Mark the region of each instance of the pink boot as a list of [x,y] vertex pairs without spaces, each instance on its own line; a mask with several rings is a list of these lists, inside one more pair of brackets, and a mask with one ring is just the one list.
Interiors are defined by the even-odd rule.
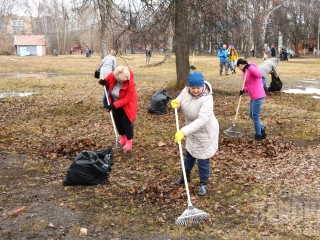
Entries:
[[126,140],[126,143],[124,147],[123,146],[123,151],[128,151],[132,149],[132,139],[128,140]]
[[125,145],[127,140],[126,135],[121,135],[120,138],[119,144],[121,145]]

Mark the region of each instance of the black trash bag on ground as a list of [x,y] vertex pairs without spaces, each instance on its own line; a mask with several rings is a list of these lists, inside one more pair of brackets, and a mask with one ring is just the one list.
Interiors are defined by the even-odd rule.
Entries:
[[157,92],[151,97],[151,100],[150,105],[148,111],[148,112],[154,114],[161,115],[166,113],[167,104],[168,102],[171,98],[172,97],[168,96],[165,90],[161,90]]
[[113,156],[112,149],[105,149],[107,150],[91,151],[83,151],[77,155],[74,161],[70,166],[67,172],[63,185],[67,186],[74,185],[81,185],[86,186],[102,184],[107,184],[109,181],[109,176],[112,168],[113,162]]
[[272,74],[272,80],[269,87],[268,86],[268,91],[271,92],[280,91],[282,88],[282,82],[279,77],[274,77]]

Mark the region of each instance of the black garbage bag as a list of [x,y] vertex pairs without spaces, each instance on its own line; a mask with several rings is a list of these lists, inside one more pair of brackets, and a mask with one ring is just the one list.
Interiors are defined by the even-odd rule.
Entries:
[[168,96],[165,90],[161,90],[157,92],[151,97],[151,100],[150,105],[148,111],[148,112],[154,114],[161,115],[166,113],[167,104],[168,102],[171,98],[172,97]]
[[272,80],[269,87],[268,86],[268,91],[271,92],[280,91],[282,88],[282,82],[279,77],[274,77],[274,75],[272,75]]
[[107,150],[91,151],[83,151],[77,155],[75,159],[68,169],[63,185],[67,186],[74,185],[82,185],[87,186],[91,185],[106,184],[109,182],[109,176],[112,169],[113,163],[113,156],[112,149],[105,149]]

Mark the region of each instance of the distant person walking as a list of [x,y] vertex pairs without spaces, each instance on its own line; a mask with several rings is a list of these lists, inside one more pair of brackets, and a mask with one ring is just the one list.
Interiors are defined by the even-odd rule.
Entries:
[[266,60],[268,59],[268,56],[270,52],[270,49],[266,43],[265,43],[263,47],[263,59]]
[[151,60],[152,53],[151,50],[151,46],[149,43],[146,47],[146,64],[149,65]]
[[229,53],[228,59],[229,65],[231,68],[231,70],[232,74],[236,73],[236,65],[238,58],[238,54],[233,44],[231,44],[228,49],[228,55]]
[[271,57],[274,58],[276,57],[276,50],[274,45],[272,45],[271,50]]
[[223,68],[225,68],[225,74],[226,76],[229,75],[228,70],[228,58],[229,54],[227,50],[226,49],[226,44],[223,44],[223,47],[219,46],[219,48],[217,56],[219,57],[220,61],[220,70],[219,68],[220,77],[222,76]]
[[280,60],[284,61],[288,61],[288,53],[286,49],[282,47],[280,51]]
[[84,48],[84,52],[86,55],[86,57],[89,57],[89,50],[87,46]]
[[251,52],[251,56],[254,57],[255,55],[255,49],[252,49]]

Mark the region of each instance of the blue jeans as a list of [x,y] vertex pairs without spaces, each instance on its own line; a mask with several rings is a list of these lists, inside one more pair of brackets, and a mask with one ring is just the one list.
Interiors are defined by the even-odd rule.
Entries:
[[[209,159],[198,159],[197,163],[198,165],[198,174],[200,179],[203,180],[208,180],[210,173],[210,163]],[[191,171],[193,168],[197,159],[192,156],[188,151],[186,151],[186,155],[184,161],[186,171]]]
[[263,102],[264,102],[265,98],[264,97],[259,99],[250,100],[250,105],[249,114],[251,119],[253,120],[255,129],[255,133],[256,135],[260,135],[262,134],[262,130],[264,130],[264,128],[261,122],[260,118],[260,114]]

